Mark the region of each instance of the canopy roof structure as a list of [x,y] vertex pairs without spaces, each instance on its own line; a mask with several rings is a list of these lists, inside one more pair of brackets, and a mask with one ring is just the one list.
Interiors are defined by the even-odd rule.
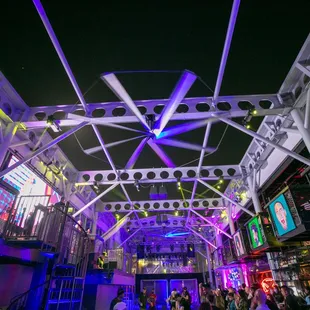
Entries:
[[[310,150],[309,124],[310,120],[309,77],[310,35],[306,40],[281,88],[276,94],[219,96],[241,1],[234,0],[226,36],[213,96],[188,98],[187,94],[193,85],[202,81],[196,73],[186,70],[179,73],[179,79],[169,98],[161,99],[134,100],[121,82],[121,77],[132,72],[103,72],[99,78],[120,98],[118,102],[87,103],[40,0],[32,0],[79,100],[76,105],[64,105],[29,107],[7,86],[5,77],[1,75],[2,91],[10,100],[0,102],[6,131],[2,139],[1,160],[8,148],[24,147],[18,151],[23,155],[20,162],[0,172],[1,177],[22,163],[30,162],[40,170],[44,169],[35,159],[40,158],[44,163],[51,162],[61,172],[56,175],[45,175],[67,198],[75,201],[80,196],[80,209],[74,216],[91,209],[99,212],[99,220],[108,220],[107,214],[113,213],[121,223],[114,224],[117,229],[126,225],[128,232],[127,242],[142,243],[146,235],[153,240],[160,238],[183,240],[186,235],[193,242],[206,242],[216,247],[211,241],[215,236],[215,232],[220,232],[230,238],[234,231],[233,219],[237,218],[242,211],[252,216],[263,209],[256,193],[277,171],[288,156],[310,166],[310,159],[300,155],[297,150],[303,144]],[[226,163],[212,165],[211,156],[215,160],[223,139],[230,131]],[[86,157],[92,159],[96,165],[93,170],[78,169],[79,163]],[[78,142],[79,153],[82,157],[72,155],[72,141]],[[243,135],[248,136],[250,143],[239,147],[238,140]],[[32,144],[32,150],[27,153],[25,147]],[[18,142],[13,139],[17,129]],[[248,209],[252,202],[254,209]],[[105,139],[107,131],[110,135]],[[145,159],[141,165],[141,157]]]

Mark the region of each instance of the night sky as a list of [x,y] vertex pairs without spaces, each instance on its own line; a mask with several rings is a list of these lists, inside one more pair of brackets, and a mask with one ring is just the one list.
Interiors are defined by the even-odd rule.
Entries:
[[[232,1],[217,1],[191,2],[184,6],[181,2],[163,1],[150,2],[146,1],[44,1],[42,3],[80,86],[83,92],[94,85],[85,96],[87,102],[117,101],[116,97],[99,79],[99,75],[104,72],[119,70],[191,70],[201,77],[210,87],[214,89],[232,4]],[[287,1],[253,1],[242,1],[220,95],[276,93],[294,61],[310,30],[309,17],[310,1],[305,0]],[[31,0],[27,1],[4,1],[1,6],[2,15],[0,20],[1,30],[0,69],[29,106],[65,104],[76,104],[77,98]],[[133,99],[168,98],[179,77],[175,72],[165,74],[137,74],[121,75],[120,79]],[[229,164],[238,164],[251,139],[229,127],[217,154],[205,158],[204,165]],[[102,152],[97,154],[103,161],[87,157],[80,149],[73,136],[60,144],[78,170],[97,169],[109,169]],[[111,153],[117,167],[123,167],[139,142],[138,141],[111,149]],[[182,165],[191,160],[199,157],[199,153],[186,151],[165,147],[166,151],[174,160],[177,165]],[[162,167],[162,163],[152,151],[146,148],[137,163],[137,167]],[[85,148],[99,145],[90,127],[86,128],[76,134]],[[130,137],[131,133],[102,128],[101,132],[106,143]],[[216,147],[225,129],[225,124],[215,124],[212,129],[212,135],[209,145]],[[212,92],[197,81],[188,96],[211,96]],[[202,144],[204,128],[181,136],[181,139]]]

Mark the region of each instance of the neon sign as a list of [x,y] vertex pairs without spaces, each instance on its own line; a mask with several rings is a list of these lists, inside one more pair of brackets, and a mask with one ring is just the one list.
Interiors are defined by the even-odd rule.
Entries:
[[276,284],[273,278],[266,278],[262,280],[261,285],[261,286],[265,293],[269,293],[271,289],[273,289],[276,285]]

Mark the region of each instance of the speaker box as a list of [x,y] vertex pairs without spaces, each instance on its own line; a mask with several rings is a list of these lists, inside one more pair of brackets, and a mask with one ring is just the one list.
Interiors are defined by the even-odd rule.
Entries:
[[145,246],[143,245],[138,245],[137,248],[137,259],[144,259],[145,257]]

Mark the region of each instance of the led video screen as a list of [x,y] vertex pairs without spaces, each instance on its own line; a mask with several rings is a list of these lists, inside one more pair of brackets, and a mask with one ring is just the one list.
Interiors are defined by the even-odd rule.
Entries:
[[239,257],[246,254],[243,244],[242,240],[242,236],[241,236],[240,232],[237,232],[233,237],[236,253],[238,257]]
[[254,217],[247,225],[247,227],[250,238],[251,245],[252,249],[255,249],[263,245],[263,238],[261,228],[258,217]]
[[[58,193],[56,192],[42,180],[32,171],[25,165],[23,164],[18,167],[7,174],[3,177],[3,181],[5,182],[18,191],[20,196],[30,196],[43,195],[50,196],[49,204],[54,204],[60,200]],[[18,162],[18,158],[13,155],[10,159],[8,166],[9,167]]]
[[280,236],[282,236],[296,228],[289,206],[285,198],[284,194],[282,194],[276,198],[272,203],[270,203],[268,207],[270,212],[276,233]]

